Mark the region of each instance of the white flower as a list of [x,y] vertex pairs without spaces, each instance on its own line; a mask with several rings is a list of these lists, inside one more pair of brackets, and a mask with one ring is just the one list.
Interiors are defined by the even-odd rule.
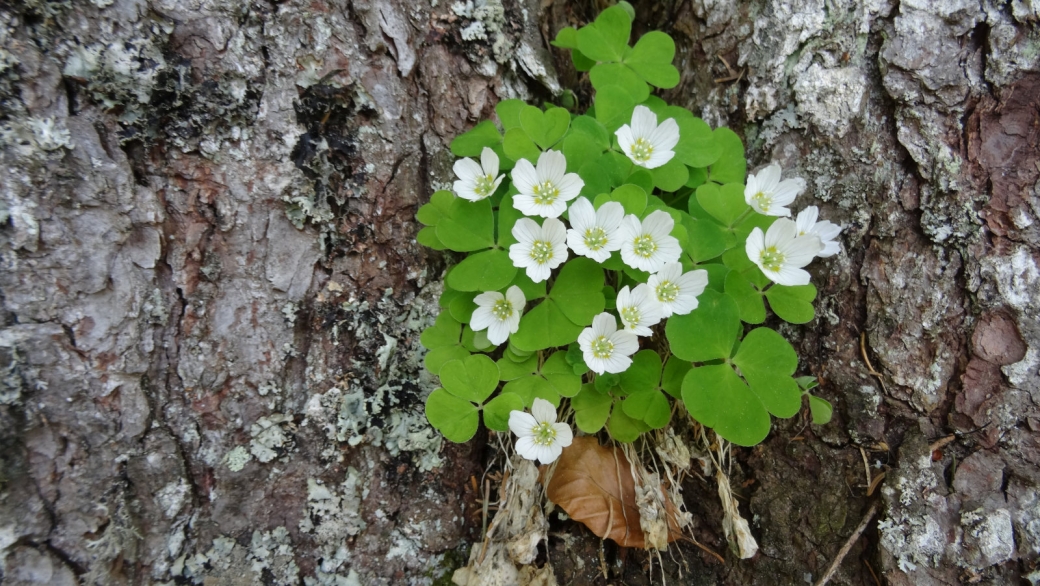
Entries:
[[621,244],[620,250],[622,259],[628,266],[651,273],[657,272],[664,263],[678,261],[681,252],[681,248],[677,239],[669,235],[674,226],[674,221],[667,212],[656,210],[641,221],[634,215],[629,215],[624,218],[619,229]]
[[512,171],[513,183],[519,193],[512,198],[514,207],[529,216],[540,216],[548,218],[557,218],[567,209],[566,202],[576,198],[584,185],[583,180],[575,173],[566,173],[566,160],[564,154],[550,149],[539,156],[537,170],[527,159],[520,159]]
[[517,268],[525,268],[528,276],[536,283],[548,279],[551,271],[565,261],[568,256],[566,244],[566,229],[562,222],[554,218],[546,218],[542,225],[529,218],[519,218],[510,232],[518,242],[510,245],[509,256]]
[[810,274],[803,269],[823,248],[820,238],[814,234],[799,236],[796,222],[781,217],[772,224],[764,235],[760,228],[755,227],[746,240],[746,252],[750,260],[756,264],[768,278],[778,284],[788,286],[805,285],[810,282]]
[[499,159],[496,153],[488,147],[484,147],[481,156],[481,164],[479,165],[472,159],[466,158],[456,161],[453,168],[455,173],[459,178],[453,185],[454,190],[458,196],[471,201],[476,201],[486,198],[493,194],[504,179],[504,175],[499,175]]
[[615,318],[609,313],[604,312],[596,316],[591,327],[585,328],[579,336],[578,341],[583,354],[584,361],[589,368],[599,374],[624,372],[632,363],[630,356],[639,349],[638,340],[635,334],[625,330],[618,331]]
[[815,206],[808,206],[797,215],[796,222],[799,236],[814,234],[820,238],[823,250],[816,255],[822,258],[831,257],[840,251],[839,243],[835,240],[843,228],[825,220],[817,222],[819,209]]
[[662,308],[662,318],[674,315],[685,315],[697,308],[699,302],[697,298],[705,289],[708,283],[707,270],[695,270],[683,274],[681,263],[677,262],[665,263],[656,274],[650,276],[647,285]]
[[624,209],[619,202],[606,202],[597,211],[586,198],[580,197],[569,207],[569,219],[572,227],[568,232],[567,244],[576,254],[586,256],[600,262],[607,260],[612,252],[620,249],[621,245],[618,229],[624,215]]
[[635,107],[630,125],[622,125],[615,133],[620,146],[625,154],[637,165],[650,169],[659,167],[667,163],[674,155],[673,149],[679,141],[679,129],[675,120],[670,118],[658,125],[656,115],[649,108],[640,105]]
[[632,291],[627,285],[617,292],[616,307],[621,320],[626,330],[638,336],[648,336],[652,334],[650,327],[658,323],[663,317],[661,304],[657,302],[648,285],[640,283]]
[[747,181],[745,189],[745,201],[758,213],[771,216],[790,216],[791,212],[787,207],[806,187],[805,181],[800,178],[794,178],[781,181],[781,167],[777,163],[772,163],[756,175],[749,175]]
[[518,437],[515,447],[518,454],[529,460],[538,460],[543,464],[548,464],[559,458],[563,448],[572,444],[573,434],[568,424],[556,422],[556,410],[549,401],[535,397],[530,414],[517,410],[510,412],[508,425],[511,431]]
[[469,326],[475,331],[487,329],[487,338],[493,344],[498,345],[504,342],[509,336],[518,330],[521,315],[526,302],[525,296],[519,287],[515,286],[509,287],[504,296],[501,292],[486,292],[476,296],[473,302],[478,306],[473,312]]

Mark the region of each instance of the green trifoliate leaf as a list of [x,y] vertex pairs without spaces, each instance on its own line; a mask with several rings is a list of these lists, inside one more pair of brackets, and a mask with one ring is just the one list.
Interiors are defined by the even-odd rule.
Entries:
[[761,292],[742,274],[736,271],[731,271],[727,276],[725,282],[725,292],[732,297],[737,304],[741,320],[750,324],[759,324],[763,322],[766,316],[764,303]]
[[722,155],[722,148],[717,142],[711,129],[702,119],[692,117],[676,117],[680,133],[680,140],[674,149],[677,158],[689,166],[697,168],[707,167],[717,162]]
[[632,356],[632,363],[626,371],[620,373],[620,385],[625,393],[631,394],[657,388],[662,375],[662,365],[660,356],[655,351],[647,349],[638,352]]
[[435,375],[439,373],[444,364],[454,360],[460,360],[470,356],[470,352],[465,349],[460,343],[459,345],[440,347],[429,350],[424,359],[424,365],[427,370]]
[[645,193],[652,193],[654,186],[654,181],[653,176],[649,170],[639,167],[633,166],[632,171],[624,181],[625,184],[631,184],[636,185],[643,189]]
[[731,269],[722,264],[712,262],[703,264],[697,267],[707,271],[709,280],[707,288],[719,293],[723,293],[725,280]]
[[661,31],[651,31],[641,37],[624,61],[629,66],[645,81],[657,87],[664,89],[670,89],[678,85],[680,77],[678,71],[672,64],[675,53],[675,45],[671,37]]
[[510,343],[507,347],[503,354],[504,357],[514,362],[518,363],[523,362],[532,356],[536,356],[534,352],[520,350]]
[[819,386],[819,384],[816,377],[810,376],[804,376],[800,377],[796,377],[795,380],[796,382],[803,391],[808,391]]
[[723,184],[728,183],[743,183],[747,175],[747,168],[743,144],[738,136],[731,130],[723,126],[714,131],[714,137],[721,150],[719,158],[710,168],[709,176],[712,181]]
[[647,199],[646,191],[637,185],[631,184],[624,184],[614,190],[609,194],[600,194],[595,200],[595,204],[597,208],[607,201],[614,201],[620,203],[624,209],[625,214],[633,214],[640,217],[646,207]]
[[567,135],[562,144],[562,151],[566,158],[568,172],[578,172],[582,166],[589,162],[598,160],[602,154],[604,149],[599,146],[593,138],[583,133],[577,132],[572,132]]
[[674,356],[670,356],[665,364],[661,379],[661,388],[676,399],[682,399],[681,391],[682,383],[686,374],[691,368],[691,364]]
[[534,283],[527,275],[525,271],[518,271],[510,285],[519,287],[524,294],[525,298],[528,302],[546,297],[546,281],[542,281],[538,283]]
[[817,291],[814,285],[809,284],[802,286],[789,286],[775,285],[769,288],[765,294],[771,309],[782,319],[790,323],[801,324],[810,322],[816,315],[812,303],[816,296]]
[[512,345],[520,350],[534,351],[561,346],[565,346],[575,341],[582,330],[583,326],[575,324],[564,314],[553,299],[546,299],[522,316],[518,331],[510,337]]
[[600,13],[595,22],[578,30],[577,35],[578,48],[584,55],[593,60],[601,62],[620,62],[628,51],[628,42],[631,31],[631,20],[624,8],[613,6]]
[[655,186],[663,191],[672,192],[677,190],[684,186],[689,176],[688,169],[684,163],[674,157],[661,166],[651,170]]
[[473,129],[455,138],[450,145],[451,152],[459,157],[479,157],[484,147],[492,147],[501,142],[502,137],[492,120],[485,120],[476,125]]
[[496,363],[499,368],[500,376],[500,380],[505,381],[511,381],[526,376],[535,375],[538,371],[538,360],[536,354],[532,354],[525,359],[518,361],[506,356],[498,360]]
[[726,250],[726,234],[719,225],[712,220],[701,220],[685,214],[682,218],[682,224],[687,230],[687,239],[684,250],[694,262],[701,263],[716,258]]
[[572,399],[571,405],[575,412],[575,423],[579,429],[588,434],[596,433],[602,429],[610,414],[613,398],[608,394],[597,391],[592,384],[586,384],[581,387],[580,393]]
[[479,417],[477,408],[470,402],[454,396],[443,389],[435,389],[426,400],[425,411],[427,418],[433,426],[452,442],[459,443],[466,442],[474,436],[479,425]]
[[692,362],[702,362],[730,357],[733,348],[741,329],[738,307],[732,297],[707,289],[698,297],[699,306],[687,315],[674,315],[669,318],[666,327],[666,336],[670,344],[672,354],[684,360]]
[[468,252],[491,248],[494,244],[494,219],[491,202],[486,199],[474,202],[456,198],[443,216],[437,222],[437,237],[446,247],[459,252]]
[[505,288],[513,281],[517,270],[506,251],[499,249],[494,249],[471,255],[454,267],[448,276],[447,282],[450,287],[462,291],[497,291]]
[[571,125],[572,132],[583,134],[592,139],[599,148],[601,152],[611,148],[611,137],[607,130],[596,118],[587,115],[583,115],[572,118]]
[[636,440],[640,434],[650,429],[648,425],[642,421],[631,417],[626,414],[622,405],[622,401],[615,401],[611,413],[607,426],[612,438],[623,443],[630,443]]
[[572,322],[579,326],[590,326],[593,318],[604,310],[605,302],[602,291],[604,280],[603,272],[595,261],[584,257],[579,257],[568,261],[563,266],[549,294],[550,299],[556,302],[560,311]]
[[424,330],[420,337],[420,342],[427,350],[448,346],[458,345],[461,336],[462,324],[451,316],[449,312],[443,311],[437,317],[434,324]]
[[476,332],[467,325],[463,329],[462,337],[461,341],[462,347],[471,353],[484,352],[491,350],[493,346],[488,339],[484,330]]
[[695,189],[706,182],[708,177],[706,168],[690,168],[690,176],[685,185],[687,188]]
[[570,115],[568,111],[562,108],[550,108],[544,112],[539,108],[531,106],[526,106],[520,112],[521,127],[535,144],[545,150],[556,144],[566,133],[570,123]]
[[671,412],[671,405],[666,396],[656,389],[650,389],[631,394],[622,401],[624,413],[630,417],[643,422],[652,429],[660,429],[666,426],[670,420]]
[[436,237],[436,230],[435,226],[426,226],[419,231],[416,236],[416,241],[421,244],[429,248],[436,250],[445,250],[448,248]]
[[642,102],[650,96],[650,89],[646,82],[628,66],[620,63],[600,63],[590,70],[590,80],[594,88],[599,91],[609,86],[619,86],[638,103]]
[[517,99],[510,99],[499,102],[495,107],[496,114],[501,122],[504,130],[509,131],[507,130],[521,126],[520,113],[527,105],[523,100]]
[[549,43],[556,47],[570,49],[578,49],[577,29],[573,27],[565,27],[558,32],[557,37]]
[[508,130],[504,138],[503,147],[505,154],[509,157],[514,160],[526,159],[533,162],[537,161],[541,151],[538,147],[523,129],[519,127],[515,127]]
[[589,71],[596,63],[596,61],[586,56],[578,49],[573,49],[571,52],[572,63],[578,72],[582,72]]
[[801,406],[801,390],[791,376],[797,367],[797,356],[793,348],[780,334],[770,328],[760,326],[746,335],[732,362],[739,367],[745,380],[767,410],[775,416],[786,418],[795,415]]
[[594,385],[597,391],[605,393],[613,391],[617,394],[624,394],[619,388],[620,378],[618,374],[610,373],[604,373],[596,377]]
[[498,366],[488,356],[481,354],[475,354],[464,359],[449,362],[442,367],[439,374],[443,388],[454,396],[479,404],[486,400],[498,386],[500,376]]
[[758,444],[767,436],[770,429],[770,416],[758,398],[728,364],[694,367],[685,376],[682,387],[683,400],[691,416],[704,425],[713,429],[724,439],[741,446],[752,446]]
[[592,201],[601,193],[607,193],[611,191],[610,176],[609,166],[610,162],[609,158],[605,156],[601,156],[595,160],[587,162],[579,169],[578,174],[584,182],[580,195]]
[[471,293],[455,296],[449,305],[449,312],[453,319],[461,323],[469,323],[473,312],[477,307],[473,300],[474,295]]
[[517,242],[511,232],[517,221],[525,215],[513,206],[513,199],[516,195],[511,187],[510,191],[502,199],[499,205],[498,214],[498,225],[497,236],[498,246],[503,249],[508,250],[509,246]]
[[697,188],[696,199],[701,208],[724,226],[731,227],[744,214],[750,209],[745,201],[743,191],[745,186],[735,183],[718,186],[713,183],[707,183]]
[[555,406],[558,407],[560,403],[560,396],[555,387],[546,379],[539,375],[532,375],[519,378],[509,382],[503,387],[503,393],[514,393],[522,399],[525,407],[531,407],[535,398],[540,398],[550,402]]
[[429,203],[423,205],[417,212],[416,217],[420,222],[427,226],[434,226],[439,222],[441,218],[447,214],[456,198],[452,192],[444,190],[439,190],[432,195]]
[[611,133],[624,124],[629,123],[634,107],[638,102],[631,94],[620,86],[610,85],[604,87],[596,93],[595,102],[595,109],[596,119],[602,123]]
[[516,410],[523,410],[525,406],[522,398],[513,393],[503,393],[488,402],[483,409],[484,423],[490,429],[497,431],[504,432],[509,430],[508,423],[510,412]]
[[833,410],[831,403],[819,397],[813,395],[809,395],[809,402],[812,419],[812,423],[818,425],[825,425],[831,421]]
[[572,343],[568,348],[566,356],[566,360],[568,364],[573,365],[580,364],[578,363],[584,364],[583,353],[578,343]]
[[767,216],[756,213],[751,213],[740,222],[733,228],[733,233],[737,241],[742,244],[745,242],[748,236],[756,226],[764,232],[767,230],[769,226],[779,218],[772,216]]
[[567,361],[567,351],[557,351],[543,363],[540,373],[562,397],[573,397],[579,392],[582,382],[581,376],[575,374],[572,367]]

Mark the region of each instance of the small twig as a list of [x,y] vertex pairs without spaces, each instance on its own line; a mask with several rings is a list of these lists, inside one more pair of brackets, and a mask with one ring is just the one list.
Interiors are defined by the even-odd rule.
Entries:
[[865,558],[863,561],[871,575],[874,581],[877,586],[882,586],[876,574]]
[[869,359],[866,348],[866,333],[861,331],[860,342],[860,347],[862,356],[868,368],[868,373],[876,377],[881,385],[884,393],[887,394],[887,389],[885,386],[883,378],[881,374],[875,370]]
[[879,472],[871,482],[868,488],[866,495],[868,497],[872,496],[877,487],[886,476],[886,472]]
[[694,539],[688,537],[684,535],[680,538],[693,544],[699,548],[706,553],[718,560],[721,564],[725,565],[725,559],[719,554]]
[[866,482],[865,486],[871,486],[871,478],[869,462],[865,451],[861,446],[859,449],[861,453],[862,458],[865,472]]
[[490,478],[484,482],[484,497],[482,505],[482,535],[486,535],[487,529],[488,512],[490,493]]
[[836,572],[844,558],[865,530],[870,522],[878,511],[879,506],[878,501],[874,501],[871,505],[861,522],[838,553],[834,560],[824,575],[814,586],[824,586]]

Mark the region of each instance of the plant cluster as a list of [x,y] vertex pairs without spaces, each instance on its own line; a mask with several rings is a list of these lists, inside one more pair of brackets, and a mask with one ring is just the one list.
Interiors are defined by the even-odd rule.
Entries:
[[[799,360],[792,346],[766,322],[767,310],[791,324],[813,320],[816,290],[804,268],[814,257],[835,255],[839,227],[819,219],[814,206],[791,218],[789,206],[806,185],[800,178],[783,180],[777,164],[748,177],[742,141],[729,128],[712,129],[689,111],[651,94],[651,86],[668,90],[679,83],[671,37],[650,31],[629,47],[633,10],[623,1],[580,29],[564,28],[552,44],[570,50],[576,68],[588,72],[596,96],[584,115],[553,106],[543,109],[510,99],[496,105],[497,121],[483,121],[450,144],[456,157],[454,191],[437,191],[416,215],[424,226],[416,238],[424,245],[467,255],[447,273],[439,317],[422,335],[427,367],[443,384],[427,398],[426,417],[448,439],[459,443],[472,438],[481,423],[498,432],[512,428],[522,440],[517,450],[527,458],[551,462],[571,440],[571,430],[557,421],[555,410],[567,400],[576,426],[588,435],[606,429],[616,441],[631,442],[645,432],[667,426],[678,401],[695,420],[734,444],[752,446],[767,437],[772,416],[788,418],[800,411],[803,395],[816,384],[811,377],[794,378]],[[823,423],[830,418],[830,405],[809,395],[814,422]]]

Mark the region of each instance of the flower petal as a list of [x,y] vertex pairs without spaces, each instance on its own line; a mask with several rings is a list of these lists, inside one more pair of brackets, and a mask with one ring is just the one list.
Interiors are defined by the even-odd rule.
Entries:
[[546,423],[544,422],[554,423],[556,420],[557,413],[555,408],[552,403],[544,399],[535,397],[531,408],[531,412],[533,416],[538,423]]
[[510,430],[519,437],[531,436],[535,427],[538,423],[534,416],[524,411],[515,410],[510,412],[508,423]]
[[481,154],[481,164],[484,174],[494,177],[498,177],[499,165],[500,161],[498,156],[490,147],[484,147]]
[[459,179],[468,182],[473,182],[483,175],[481,166],[473,160],[469,158],[464,158],[456,161],[453,166],[453,170]]

